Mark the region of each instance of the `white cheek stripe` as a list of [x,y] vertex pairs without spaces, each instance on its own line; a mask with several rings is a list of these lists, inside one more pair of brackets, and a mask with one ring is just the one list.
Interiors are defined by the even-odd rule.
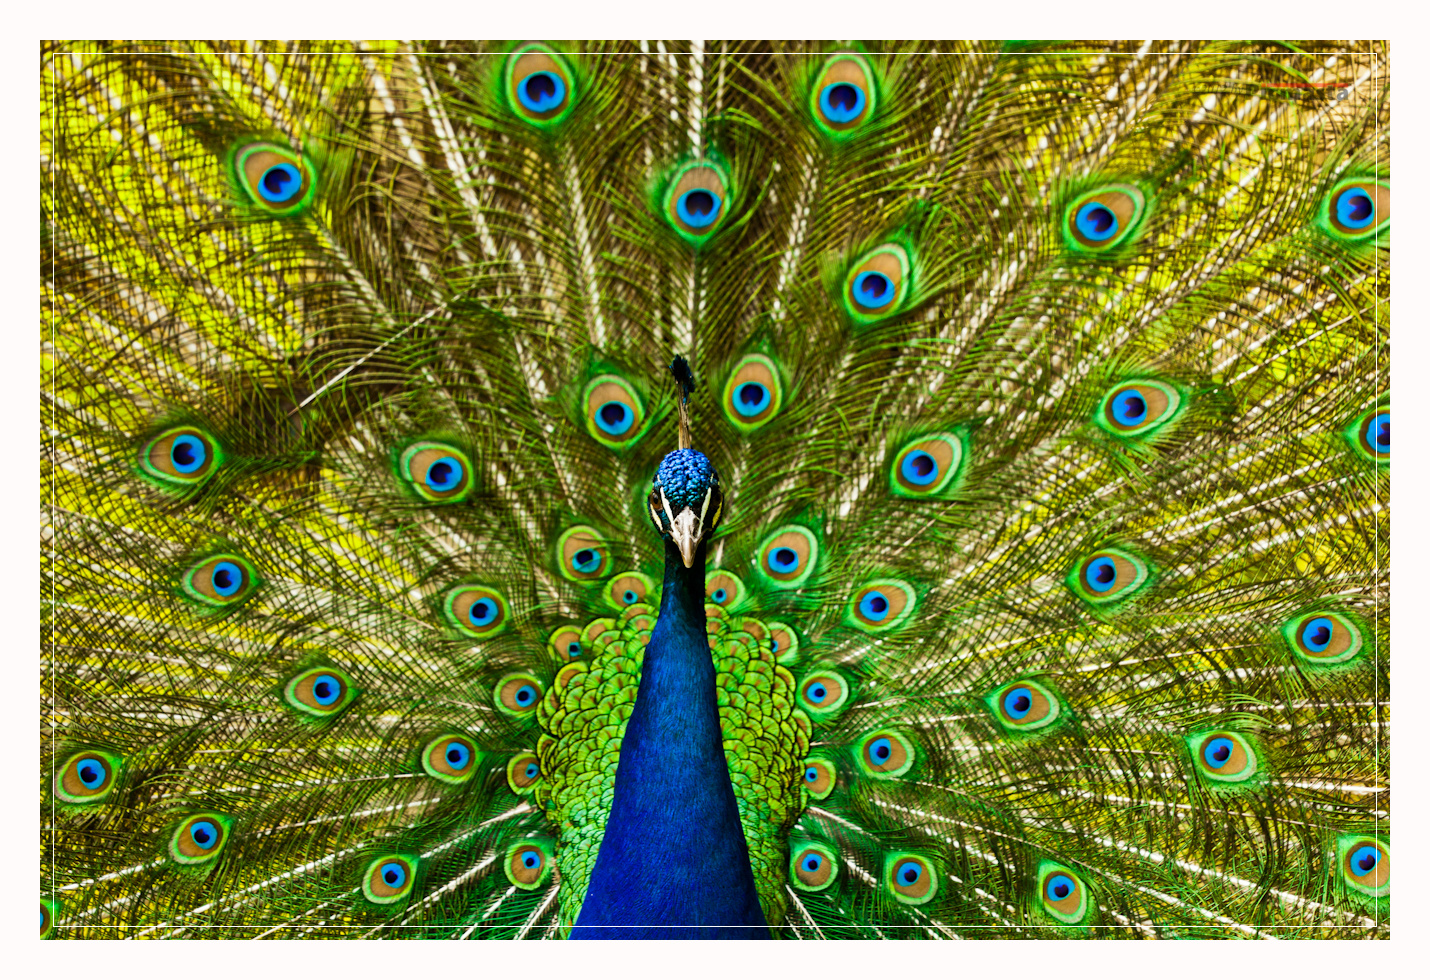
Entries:
[[655,526],[660,530],[664,530],[663,524],[655,508],[651,505],[650,512]]
[[671,506],[665,493],[663,487],[659,488],[664,511],[671,520],[675,519]]
[[703,525],[706,514],[711,498],[712,492],[712,488],[707,488],[706,494],[705,494],[700,515],[700,523]]

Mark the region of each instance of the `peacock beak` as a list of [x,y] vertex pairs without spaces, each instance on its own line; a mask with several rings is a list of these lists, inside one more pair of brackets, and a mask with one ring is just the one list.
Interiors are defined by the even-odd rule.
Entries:
[[676,514],[671,524],[670,534],[680,551],[684,565],[687,569],[692,566],[697,548],[703,538],[703,529],[701,520],[692,507],[685,507]]

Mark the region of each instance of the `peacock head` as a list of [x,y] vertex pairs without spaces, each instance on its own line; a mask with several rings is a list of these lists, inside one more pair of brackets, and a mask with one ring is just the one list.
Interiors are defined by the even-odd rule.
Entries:
[[718,526],[723,510],[723,497],[717,473],[709,458],[693,448],[680,448],[667,454],[662,461],[654,478],[648,504],[653,523],[664,540],[673,542],[679,550],[685,567],[692,566],[699,544],[710,536]]

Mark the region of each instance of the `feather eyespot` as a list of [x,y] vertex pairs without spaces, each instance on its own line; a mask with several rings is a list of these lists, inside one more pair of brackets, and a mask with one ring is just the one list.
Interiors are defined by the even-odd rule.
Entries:
[[1041,907],[1051,917],[1064,924],[1075,925],[1083,923],[1088,917],[1091,910],[1087,890],[1080,877],[1069,868],[1050,861],[1042,861],[1039,866],[1038,877],[1038,890]]
[[548,650],[562,663],[579,658],[585,650],[580,629],[574,626],[564,626],[552,633],[548,643]]
[[524,890],[534,890],[544,885],[550,877],[554,863],[548,844],[544,841],[536,840],[524,840],[510,846],[507,850],[503,866],[508,881],[517,888]]
[[541,777],[541,769],[538,757],[533,752],[519,752],[509,760],[506,771],[508,785],[517,795],[524,795],[531,792]]
[[1318,225],[1334,239],[1350,244],[1367,241],[1375,238],[1388,227],[1390,218],[1390,182],[1367,178],[1351,178],[1338,182],[1324,199],[1318,213]]
[[1235,732],[1221,730],[1198,734],[1187,738],[1187,745],[1198,771],[1214,784],[1230,786],[1247,782],[1257,776],[1259,771],[1259,762],[1256,750],[1247,738]]
[[422,749],[421,764],[426,774],[440,781],[456,785],[468,782],[476,772],[482,757],[481,753],[470,739],[459,735],[445,735],[430,742]]
[[664,200],[665,219],[681,237],[693,244],[702,244],[712,236],[724,222],[729,212],[730,198],[729,181],[722,168],[710,161],[697,161],[685,165],[671,176]]
[[216,813],[201,813],[187,817],[171,834],[168,847],[170,856],[177,864],[196,865],[207,863],[218,857],[228,842],[232,821],[228,816]]
[[475,486],[475,473],[470,458],[462,450],[448,443],[433,441],[420,441],[406,448],[399,457],[397,469],[402,480],[424,502],[434,504],[456,503],[469,498]]
[[782,407],[783,393],[778,367],[772,359],[758,354],[751,354],[743,357],[732,372],[725,386],[722,404],[725,416],[736,429],[747,434],[755,431],[775,417]]
[[449,590],[444,596],[442,607],[448,621],[465,635],[474,638],[489,638],[504,631],[509,622],[509,606],[504,596],[496,589],[483,586],[467,585]]
[[1012,732],[1030,732],[1044,729],[1056,722],[1061,716],[1061,705],[1055,694],[1038,682],[1025,679],[1006,684],[994,690],[986,699],[996,719],[1005,730]]
[[856,758],[862,771],[867,775],[879,779],[897,778],[908,772],[916,760],[916,749],[914,743],[906,736],[896,731],[881,730],[865,735],[858,743]]
[[63,802],[77,804],[89,804],[103,802],[110,797],[116,786],[123,767],[122,759],[118,755],[98,750],[85,750],[72,755],[56,770],[52,787],[54,797]]
[[814,800],[822,800],[832,792],[837,780],[837,773],[835,767],[829,760],[819,757],[809,757],[800,772],[800,783]]
[[796,525],[787,525],[777,529],[767,537],[758,552],[757,567],[763,579],[776,588],[795,588],[807,582],[813,573],[818,559],[818,545],[815,535],[806,528]]
[[873,71],[865,58],[852,52],[838,54],[828,60],[813,84],[810,93],[810,110],[819,129],[828,137],[837,140],[848,138],[863,126],[875,113],[878,107],[878,98]]
[[793,663],[798,657],[800,646],[798,634],[790,627],[781,623],[773,622],[767,624],[767,641],[769,649],[776,657],[778,663],[785,664]]
[[934,898],[938,891],[938,878],[935,866],[927,857],[911,852],[896,852],[885,856],[883,883],[887,892],[900,904],[917,905],[926,904]]
[[580,582],[592,581],[607,577],[611,572],[611,563],[609,547],[603,535],[590,526],[578,525],[564,532],[558,539],[556,553],[559,571],[568,580]]
[[615,575],[607,585],[605,591],[607,601],[617,609],[624,609],[631,606],[648,603],[655,590],[652,580],[643,574],[634,572],[628,572]]
[[384,905],[396,904],[408,896],[414,888],[419,858],[414,855],[390,854],[376,859],[368,864],[363,877],[362,889],[366,898],[375,904]]
[[827,890],[838,877],[838,856],[834,849],[824,844],[810,841],[802,843],[794,842],[790,849],[790,884],[798,890],[811,893]]
[[846,704],[850,695],[850,684],[841,674],[833,670],[827,669],[813,672],[800,681],[796,703],[816,722],[827,720],[835,716]]
[[1063,230],[1064,242],[1075,252],[1090,254],[1109,252],[1120,244],[1130,241],[1140,229],[1147,211],[1147,200],[1141,189],[1129,184],[1110,184],[1080,195],[1064,211]]
[[186,571],[180,580],[181,591],[189,598],[211,609],[221,609],[235,607],[250,598],[256,589],[258,578],[253,568],[243,557],[233,554],[220,554],[208,558]]
[[1156,381],[1144,379],[1126,382],[1115,386],[1103,397],[1096,418],[1098,424],[1109,433],[1123,437],[1137,437],[1148,433],[1173,420],[1179,413],[1182,401],[1181,394],[1175,387]]
[[40,938],[45,939],[50,937],[60,912],[60,903],[42,898],[40,902]]
[[587,386],[583,397],[587,431],[595,440],[609,448],[618,449],[632,444],[643,435],[645,418],[643,406],[635,390],[625,380],[613,375],[602,375],[592,380]]
[[292,678],[285,686],[283,694],[285,701],[292,707],[302,713],[317,718],[328,718],[336,715],[348,706],[357,696],[358,691],[345,673],[333,667],[324,666],[309,669]]
[[149,441],[140,452],[138,462],[141,472],[169,488],[190,488],[201,484],[222,466],[224,457],[217,441],[201,429],[191,426],[182,426],[167,430]]
[[912,265],[908,251],[900,245],[886,244],[866,253],[852,265],[845,278],[843,295],[845,308],[852,319],[859,324],[871,324],[899,312],[906,303],[912,281]]
[[1386,403],[1380,405],[1358,418],[1346,433],[1346,437],[1360,456],[1377,464],[1385,465],[1389,464],[1390,442],[1390,405]]
[[1365,896],[1379,898],[1389,894],[1390,884],[1390,861],[1389,844],[1374,837],[1349,835],[1338,840],[1339,864],[1342,878],[1352,891]]
[[1291,619],[1282,627],[1282,633],[1296,655],[1311,664],[1321,666],[1347,663],[1355,658],[1364,647],[1364,638],[1359,626],[1346,616],[1333,612],[1325,611],[1305,614]]
[[1124,600],[1143,588],[1150,580],[1150,570],[1145,561],[1130,553],[1119,549],[1107,548],[1095,552],[1074,566],[1067,579],[1069,587],[1083,600],[1094,605],[1108,604]]
[[744,598],[744,587],[740,579],[727,571],[716,569],[707,574],[706,583],[706,601],[727,609],[737,607]]
[[543,692],[543,686],[540,680],[533,675],[523,672],[505,675],[497,683],[495,689],[495,706],[507,715],[518,718],[529,717],[535,710],[541,699]]
[[912,586],[903,581],[891,579],[880,579],[868,583],[856,591],[851,598],[846,618],[851,625],[866,633],[879,633],[893,630],[904,624],[913,613],[915,604],[915,593]]
[[577,95],[574,75],[565,59],[555,50],[540,44],[527,44],[511,52],[507,58],[504,83],[508,105],[517,116],[533,126],[542,127],[555,126],[567,118],[574,107]]
[[963,458],[963,445],[959,437],[951,433],[935,433],[915,440],[902,447],[895,455],[889,474],[890,489],[895,495],[911,498],[925,498],[937,495],[949,488],[960,470]]
[[240,147],[234,154],[233,163],[235,174],[251,203],[258,208],[275,216],[294,215],[311,202],[317,190],[311,164],[304,157],[276,144],[257,142]]

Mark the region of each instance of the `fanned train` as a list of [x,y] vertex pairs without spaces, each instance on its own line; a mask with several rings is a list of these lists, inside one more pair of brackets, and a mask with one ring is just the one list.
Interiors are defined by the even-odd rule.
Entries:
[[1389,85],[1384,44],[1036,42],[74,43],[42,47],[42,576],[41,935],[59,938],[600,938],[637,935],[773,938],[1361,938],[1388,934]]

